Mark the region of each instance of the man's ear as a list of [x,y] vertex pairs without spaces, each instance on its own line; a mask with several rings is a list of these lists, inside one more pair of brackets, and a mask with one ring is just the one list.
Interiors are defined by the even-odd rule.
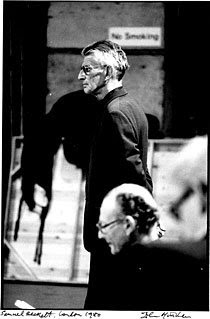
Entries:
[[112,77],[113,74],[113,70],[111,66],[106,66],[106,74],[105,79],[108,80]]
[[132,216],[128,215],[128,217],[127,215],[125,219],[126,221],[126,230],[125,230],[128,236],[129,235],[134,231],[136,227],[136,222],[134,218]]

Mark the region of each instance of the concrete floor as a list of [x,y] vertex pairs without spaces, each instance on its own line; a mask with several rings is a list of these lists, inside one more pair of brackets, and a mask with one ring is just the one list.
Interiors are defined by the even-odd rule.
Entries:
[[86,285],[56,283],[32,282],[7,280],[2,283],[3,288],[2,295],[2,309],[6,309],[10,310],[15,309],[19,309],[14,305],[16,300],[20,300],[26,302],[32,306],[37,309],[67,309],[65,310],[74,309],[83,309],[83,307],[87,289]]

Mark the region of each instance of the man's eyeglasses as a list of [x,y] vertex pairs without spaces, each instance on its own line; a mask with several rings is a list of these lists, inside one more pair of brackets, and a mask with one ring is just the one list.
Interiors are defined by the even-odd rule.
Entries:
[[102,225],[100,222],[96,224],[96,228],[97,227],[100,232],[101,230],[101,233],[105,233],[105,228],[106,228],[111,225],[117,222],[122,221],[122,219],[117,218],[119,219],[114,220],[109,223]]
[[94,67],[89,66],[85,66],[85,65],[81,67],[80,71],[83,71],[85,75],[89,75],[93,68],[94,70]]
[[96,69],[101,67],[105,67],[107,65],[101,66],[94,66],[96,67],[88,65],[84,65],[82,66],[81,67],[80,72],[83,71],[85,75],[89,75],[93,69]]

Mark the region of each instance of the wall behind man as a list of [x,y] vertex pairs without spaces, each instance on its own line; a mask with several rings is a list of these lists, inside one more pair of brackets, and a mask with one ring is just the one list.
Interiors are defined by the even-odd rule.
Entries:
[[[128,2],[51,2],[49,9],[48,35],[47,33],[49,50],[48,61],[48,87],[49,91],[46,108],[48,112],[56,100],[65,93],[75,90],[80,89],[81,85],[77,79],[82,59],[80,53],[82,48],[88,44],[95,41],[108,38],[108,31],[110,27],[163,27],[164,21],[164,9],[162,3]],[[127,53],[131,67],[124,80],[125,87],[133,94],[135,98],[139,99],[145,112],[156,115],[161,122],[162,116],[163,90],[164,71],[163,73],[163,55],[157,49],[155,53],[149,50],[143,51],[139,48],[135,50],[130,49]]]

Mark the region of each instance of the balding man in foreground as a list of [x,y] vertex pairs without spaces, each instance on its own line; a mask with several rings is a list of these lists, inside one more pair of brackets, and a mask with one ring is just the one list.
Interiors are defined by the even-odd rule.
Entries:
[[159,237],[158,222],[158,208],[148,191],[141,186],[129,184],[122,185],[109,192],[102,203],[99,221],[97,225],[99,238],[104,239],[108,245],[115,259],[115,267],[108,270],[115,285],[110,287],[110,291],[107,297],[107,309],[124,310],[172,310],[195,311],[209,311],[209,281],[206,242],[207,234],[207,137],[198,137],[191,140],[175,157],[168,169],[168,187],[172,187],[175,192],[171,193],[171,200],[169,204],[169,215],[174,228],[177,233],[177,239],[173,241],[161,240],[153,240]]
[[107,269],[110,275],[110,290],[106,298],[105,309],[126,310],[148,309],[150,291],[155,288],[147,282],[149,273],[144,268],[145,255],[148,250],[143,246],[157,239],[162,236],[164,231],[160,228],[159,223],[158,208],[156,202],[146,188],[135,184],[122,184],[108,193],[102,203],[99,221],[97,225],[99,238],[105,240],[114,256],[114,261],[111,269]]

